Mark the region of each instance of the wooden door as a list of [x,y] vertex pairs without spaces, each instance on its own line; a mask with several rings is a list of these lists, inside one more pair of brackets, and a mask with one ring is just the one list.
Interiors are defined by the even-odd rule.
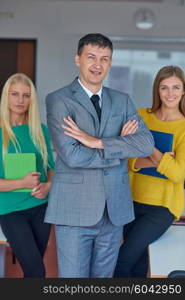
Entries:
[[2,88],[7,79],[13,74],[18,72],[23,73],[24,73],[30,77],[33,81],[35,84],[35,73],[36,65],[35,67],[36,57],[36,40],[25,40],[5,39],[0,39],[0,92],[1,94]]

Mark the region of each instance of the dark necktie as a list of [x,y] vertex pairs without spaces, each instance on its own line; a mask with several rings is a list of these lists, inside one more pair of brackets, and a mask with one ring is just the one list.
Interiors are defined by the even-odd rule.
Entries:
[[90,98],[96,110],[99,120],[100,120],[101,115],[101,111],[99,103],[100,98],[99,95],[95,94],[90,97],[92,98]]

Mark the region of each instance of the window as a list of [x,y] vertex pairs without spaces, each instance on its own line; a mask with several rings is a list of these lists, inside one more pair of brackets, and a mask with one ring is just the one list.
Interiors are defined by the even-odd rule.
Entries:
[[174,44],[172,48],[170,45],[164,44],[157,45],[156,49],[151,46],[147,43],[140,44],[136,45],[131,44],[129,50],[129,45],[115,48],[113,55],[113,64],[105,83],[112,88],[129,93],[134,103],[137,108],[142,107],[150,107],[152,102],[152,87],[154,78],[159,69],[166,65],[176,65],[180,67],[185,70],[185,53],[179,49],[173,49],[175,45]]

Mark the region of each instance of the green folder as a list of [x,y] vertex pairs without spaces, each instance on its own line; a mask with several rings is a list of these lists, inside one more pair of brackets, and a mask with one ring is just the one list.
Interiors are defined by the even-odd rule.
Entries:
[[[20,179],[27,175],[28,173],[35,172],[36,170],[36,157],[34,153],[6,153],[4,159],[4,169],[5,179]],[[24,188],[26,189],[20,189],[12,190],[15,192],[31,192],[32,190],[33,189],[28,189]]]

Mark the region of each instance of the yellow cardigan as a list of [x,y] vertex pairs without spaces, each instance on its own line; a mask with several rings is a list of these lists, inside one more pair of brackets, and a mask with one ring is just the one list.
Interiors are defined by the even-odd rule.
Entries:
[[137,158],[129,159],[129,171],[132,194],[134,201],[145,204],[156,205],[167,207],[170,211],[177,219],[181,216],[184,206],[184,190],[185,168],[185,118],[180,120],[172,121],[162,121],[157,118],[154,113],[149,113],[146,108],[142,108],[137,111],[150,130],[163,131],[161,132],[172,133],[174,136],[172,151],[175,152],[175,159],[170,154],[166,153],[163,156],[157,169],[157,171],[166,176],[169,179],[163,179],[158,177],[154,177],[137,173],[137,171],[134,167],[135,162]]

